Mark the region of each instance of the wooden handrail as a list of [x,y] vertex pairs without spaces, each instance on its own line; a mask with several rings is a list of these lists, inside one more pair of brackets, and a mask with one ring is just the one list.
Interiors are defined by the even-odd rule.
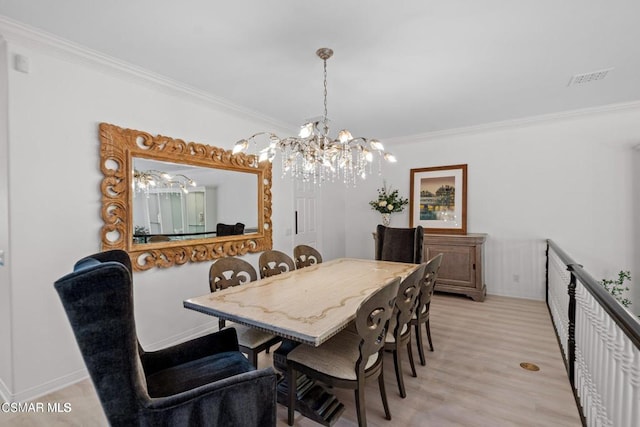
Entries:
[[575,277],[582,283],[585,288],[603,308],[637,348],[640,349],[640,323],[597,281],[584,269],[582,265],[578,264],[555,243],[551,239],[547,239],[547,243],[554,251]]

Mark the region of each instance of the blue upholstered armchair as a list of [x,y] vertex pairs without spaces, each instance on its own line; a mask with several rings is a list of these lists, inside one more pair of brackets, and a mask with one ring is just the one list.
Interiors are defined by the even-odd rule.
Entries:
[[128,253],[117,250],[100,253],[84,258],[76,263],[74,271],[55,282],[55,287],[61,299],[92,380],[110,424],[116,426],[276,426],[276,376],[272,368],[256,370],[239,351],[235,329],[228,329],[155,352],[144,352],[138,342],[134,321],[131,266]]

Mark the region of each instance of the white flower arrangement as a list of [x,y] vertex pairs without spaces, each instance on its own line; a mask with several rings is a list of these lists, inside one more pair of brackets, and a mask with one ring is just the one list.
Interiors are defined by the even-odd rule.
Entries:
[[397,190],[392,190],[384,184],[382,188],[378,189],[378,196],[377,200],[371,201],[369,203],[372,209],[384,214],[396,212],[401,212],[404,210],[404,206],[408,204],[408,199],[400,197]]

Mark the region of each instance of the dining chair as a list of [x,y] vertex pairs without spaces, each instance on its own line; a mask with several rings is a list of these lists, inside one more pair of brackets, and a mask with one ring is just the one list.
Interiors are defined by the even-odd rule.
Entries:
[[388,405],[384,383],[383,366],[384,337],[386,336],[389,320],[392,316],[400,282],[399,277],[389,281],[386,285],[375,291],[360,304],[356,313],[356,332],[343,330],[318,347],[300,345],[287,354],[288,410],[288,424],[293,425],[297,392],[296,387],[290,386],[297,383],[297,374],[301,373],[331,387],[354,389],[358,422],[359,427],[366,426],[365,393],[365,382],[371,378],[377,378],[386,418],[391,420],[391,414]]
[[439,269],[444,255],[441,253],[429,260],[426,264],[424,280],[423,280],[416,310],[409,324],[414,327],[416,339],[416,345],[418,350],[421,366],[426,364],[423,346],[423,342],[421,332],[421,325],[424,324],[431,352],[435,350],[434,349],[431,336],[429,314],[430,310],[430,304],[434,289]]
[[77,343],[109,424],[113,426],[183,426],[276,425],[276,375],[272,368],[256,370],[239,350],[235,330],[228,329],[203,336],[174,346],[151,352],[144,351],[139,343],[135,325],[132,276],[129,255],[120,249],[91,255],[80,260],[74,265],[74,271],[57,280],[54,285],[70,323]]
[[320,253],[314,248],[310,246],[306,245],[299,245],[294,248],[293,252],[296,268],[298,269],[310,266],[316,264],[322,263],[322,257]]
[[375,260],[403,262],[419,264],[423,262],[423,251],[424,231],[422,226],[418,226],[414,228],[392,228],[378,224],[376,232]]
[[[241,285],[248,282],[257,280],[257,273],[251,264],[246,261],[239,258],[231,257],[226,257],[217,260],[211,265],[209,273],[209,282],[211,292],[215,292],[229,287]],[[258,364],[258,354],[263,351],[267,350],[272,346],[280,342],[281,338],[269,333],[258,330],[254,328],[231,322],[228,325],[224,319],[219,319],[219,329],[234,328],[237,334],[240,350],[247,355],[253,366],[257,368]]]
[[223,236],[240,235],[244,234],[244,230],[245,226],[243,223],[232,224],[216,223],[216,236]]
[[260,277],[263,278],[268,277],[295,270],[295,265],[293,260],[286,254],[280,251],[274,250],[269,250],[262,253],[259,258],[259,263]]
[[411,329],[409,324],[416,310],[419,295],[427,264],[423,263],[400,283],[394,309],[394,313],[390,321],[385,340],[384,349],[393,353],[395,371],[399,392],[402,398],[406,398],[406,391],[403,378],[402,367],[400,352],[401,348],[406,347],[408,353],[412,376],[417,377],[412,351],[411,336]]

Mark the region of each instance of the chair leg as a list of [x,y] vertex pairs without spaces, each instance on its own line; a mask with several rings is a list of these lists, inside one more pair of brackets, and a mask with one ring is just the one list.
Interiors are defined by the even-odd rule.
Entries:
[[366,427],[367,424],[366,419],[366,412],[364,390],[364,381],[361,383],[355,391],[356,409],[357,413],[358,425],[360,427]]
[[412,350],[412,344],[410,339],[407,343],[407,348],[412,374],[413,377],[417,377],[417,374],[414,361]]
[[393,351],[393,355],[396,375],[399,391],[401,397],[404,398],[406,397],[406,393],[403,380],[401,361],[401,358],[397,346]]
[[430,351],[434,352],[434,349],[431,336],[430,327],[430,322],[428,319],[425,324],[426,325],[426,329],[428,341],[430,346]]
[[258,366],[258,352],[256,351],[249,351],[249,353],[248,355],[251,362],[255,369],[256,368],[257,370]]
[[383,370],[381,370],[378,379],[379,388],[382,401],[385,413],[386,418],[387,420],[391,420],[391,415],[387,399],[384,379]]
[[416,339],[416,343],[418,350],[420,362],[422,366],[426,366],[426,362],[424,353],[423,342],[421,333],[420,324],[416,323],[414,327],[415,331]]
[[288,366],[287,371],[288,401],[289,399],[288,408],[288,425],[293,427],[294,421],[294,415],[296,399],[296,394],[297,372],[290,366]]

